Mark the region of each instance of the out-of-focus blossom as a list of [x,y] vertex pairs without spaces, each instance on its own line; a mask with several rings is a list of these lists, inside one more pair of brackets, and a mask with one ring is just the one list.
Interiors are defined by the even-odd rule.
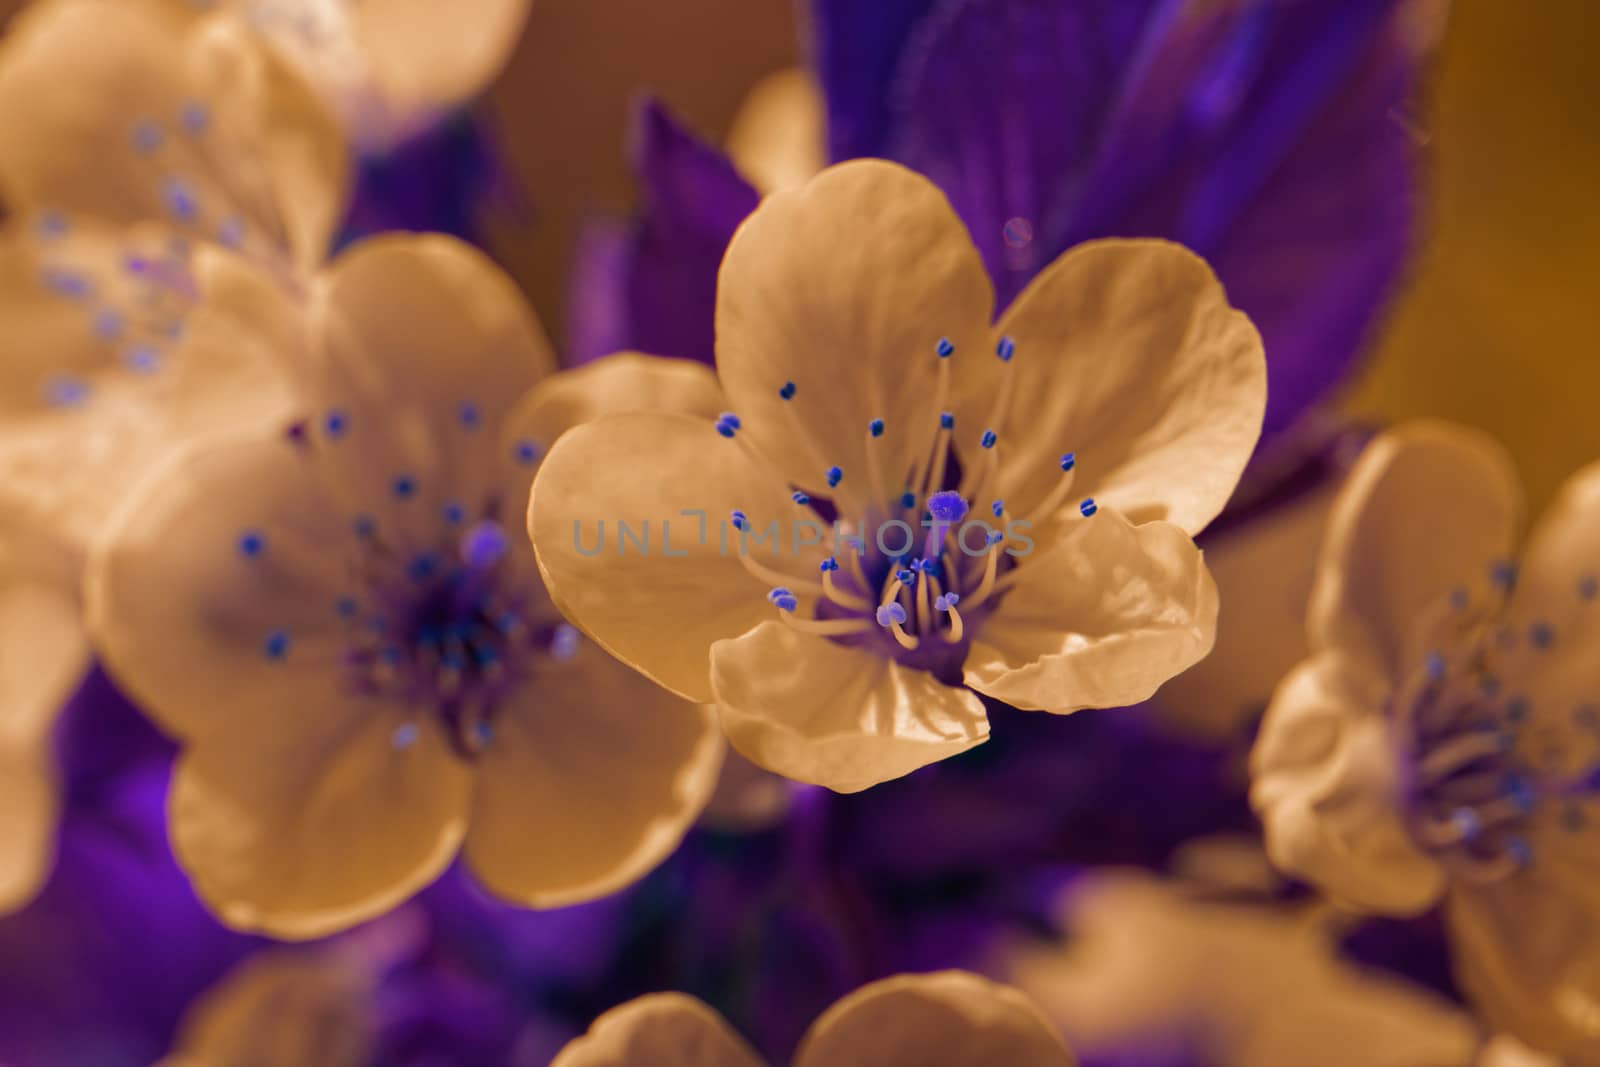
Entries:
[[199,368],[178,350],[186,331],[225,329],[217,319],[197,325],[193,311],[211,288],[251,291],[293,281],[322,259],[342,202],[343,156],[337,135],[314,101],[234,28],[214,20],[185,23],[152,9],[101,0],[48,0],[19,15],[0,44],[0,190],[13,214],[0,238],[0,339],[8,353],[0,396],[0,599],[16,633],[6,648],[28,666],[4,672],[5,757],[17,792],[8,810],[6,881],[0,908],[22,903],[46,867],[53,817],[51,756],[44,744],[68,680],[87,663],[77,611],[82,553],[132,483],[186,434],[273,417],[288,400],[288,370],[248,344],[220,348]]
[[721,251],[759,194],[792,184],[808,162],[882,156],[923,172],[945,191],[977,243],[1004,307],[1056,256],[1083,240],[1105,236],[1162,236],[1189,246],[1213,265],[1229,294],[1262,331],[1272,372],[1264,435],[1272,438],[1345,377],[1394,290],[1414,240],[1416,143],[1402,115],[1439,30],[1441,0],[1132,2],[1109,5],[1082,0],[979,0],[951,5],[928,0],[812,0],[818,88],[806,89],[792,72],[760,86],[728,143],[740,171],[651,104],[634,143],[643,209],[629,232],[598,232],[584,247],[574,294],[574,334],[579,357],[626,347],[710,361],[715,275]]
[[1212,897],[1132,871],[1105,871],[1084,876],[1064,893],[1059,920],[1070,936],[1064,945],[1018,944],[999,972],[1039,1003],[1088,1067],[1199,1067],[1210,1063],[1240,1067],[1278,1067],[1289,1063],[1331,1067],[1469,1067],[1481,1042],[1472,1020],[1451,1002],[1393,977],[1340,962],[1325,932],[1298,907],[1248,903],[1238,898]]
[[1221,604],[1216,643],[1210,655],[1164,687],[1152,706],[1161,724],[1198,744],[1247,746],[1279,680],[1309,653],[1304,623],[1324,529],[1337,491],[1370,431],[1331,420],[1327,426],[1308,418],[1295,433],[1280,440],[1267,462],[1254,463],[1221,519],[1207,529],[1203,542],[1208,567],[1218,585]]
[[[1223,508],[1256,441],[1266,385],[1259,339],[1198,258],[1163,241],[1089,243],[1061,257],[995,326],[991,287],[969,238],[938,189],[911,172],[881,161],[856,161],[827,170],[802,189],[769,196],[728,249],[718,297],[719,376],[733,413],[711,422],[672,415],[630,415],[581,426],[557,445],[536,480],[529,520],[542,567],[565,614],[626,661],[688,699],[715,699],[732,744],[760,767],[846,792],[862,789],[980,744],[989,731],[980,693],[1019,707],[1060,712],[1134,704],[1209,651],[1216,617],[1215,589],[1191,538]],[[642,518],[681,530],[679,550],[628,554],[617,522]],[[611,552],[585,545],[609,521],[618,542]]]
[[716,402],[714,381],[705,369],[623,355],[571,374],[548,376],[554,362],[537,324],[511,282],[479,254],[447,237],[393,237],[365,241],[337,260],[319,281],[304,316],[293,306],[265,319],[259,341],[310,367],[308,420],[197,440],[149,477],[99,543],[89,571],[91,625],[108,667],[157,722],[183,742],[171,798],[173,845],[202,898],[229,924],[295,939],[317,936],[383,912],[434,879],[459,850],[486,887],[525,906],[551,907],[608,893],[636,879],[669,852],[713,788],[723,747],[710,711],[682,704],[612,659],[562,621],[543,590],[528,543],[511,532],[543,452],[567,426],[599,413],[655,406],[701,412]]
[[1496,444],[1471,430],[1421,422],[1381,436],[1365,451],[1334,508],[1309,615],[1313,655],[1287,677],[1274,697],[1253,756],[1253,802],[1264,819],[1273,860],[1350,906],[1382,914],[1413,915],[1444,901],[1462,983],[1491,1024],[1582,1064],[1600,1062],[1600,874],[1595,836],[1600,816],[1600,465],[1578,473],[1534,530],[1517,569],[1510,561],[1523,503],[1511,464]]
[[[898,976],[866,986],[830,1007],[809,1029],[792,1061],[795,1067],[878,1067],[889,1062],[902,1067],[1073,1067],[1075,1060],[1034,1005],[1016,991],[970,973],[949,971],[931,974]],[[556,1057],[552,1067],[762,1067],[762,1060],[714,1011],[696,999],[674,992],[642,997],[610,1011]]]
[[229,14],[269,43],[279,58],[312,86],[338,116],[350,141],[369,154],[383,153],[471,100],[501,71],[521,36],[532,0],[456,0],[443,6],[435,0],[147,0],[177,13],[218,12]]

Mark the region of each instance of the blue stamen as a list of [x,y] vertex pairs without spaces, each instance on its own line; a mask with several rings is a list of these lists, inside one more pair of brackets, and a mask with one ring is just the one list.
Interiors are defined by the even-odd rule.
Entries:
[[66,215],[59,211],[54,209],[41,212],[37,217],[36,227],[38,235],[45,240],[51,240],[61,237],[68,231],[70,224]]
[[785,587],[778,587],[771,590],[768,594],[769,601],[781,611],[792,612],[798,607],[798,601],[792,591]]
[[1003,362],[1010,362],[1014,355],[1015,351],[1015,343],[1008,335],[1001,338],[997,345],[996,352],[997,357]]
[[810,499],[808,495],[801,491],[796,490],[792,494],[792,500],[798,505],[805,506],[810,503]]
[[525,466],[533,464],[539,457],[539,448],[532,440],[523,439],[516,442],[513,448],[513,457],[520,464]]
[[1000,544],[1004,539],[1004,535],[999,531],[995,531],[991,530],[986,537],[986,541],[987,545],[992,546]]
[[124,362],[131,370],[141,373],[150,373],[159,369],[160,361],[159,353],[152,347],[144,345],[138,345],[129,350],[124,357]]
[[264,553],[266,546],[265,537],[259,531],[249,530],[240,535],[238,542],[239,553],[247,558],[258,558]]
[[334,409],[327,412],[324,417],[323,424],[325,435],[330,438],[335,439],[341,438],[348,428],[348,417],[342,410]]
[[121,335],[123,328],[123,318],[117,310],[110,308],[103,308],[95,313],[93,321],[93,331],[97,339],[108,342],[115,341]]
[[141,154],[149,154],[159,149],[163,141],[163,133],[159,125],[149,120],[143,120],[136,123],[132,131],[131,140],[134,150]]
[[980,439],[980,444],[983,449],[992,449],[998,441],[997,434],[992,429],[984,431]]
[[1585,601],[1593,601],[1600,593],[1600,576],[1592,575],[1586,575],[1579,580],[1577,587],[1578,596]]
[[398,475],[392,483],[392,492],[397,498],[408,499],[415,495],[416,489],[416,484],[414,479],[408,475]]
[[742,510],[734,509],[730,515],[730,521],[735,530],[744,531],[748,525],[748,520],[747,516]]
[[1085,498],[1079,505],[1080,512],[1085,518],[1090,517],[1097,513],[1098,507],[1093,498]]
[[819,566],[819,570],[824,573],[831,572],[839,571],[839,564],[836,558],[832,557],[828,557],[822,561]]
[[883,419],[879,418],[875,418],[869,422],[868,431],[873,438],[881,437],[885,431],[885,423]]
[[88,399],[90,388],[87,382],[81,379],[67,376],[57,376],[45,384],[45,399],[48,404],[58,407],[76,407]]
[[162,193],[163,199],[169,213],[180,222],[187,223],[193,222],[198,212],[197,202],[191,187],[184,180],[176,176],[170,176],[163,182]]
[[927,509],[934,520],[943,523],[959,522],[967,514],[968,504],[957,491],[945,490],[931,494],[927,501]]
[[462,403],[458,410],[458,420],[465,429],[476,430],[481,424],[481,414],[478,408],[474,403],[468,401]]
[[568,623],[562,623],[557,626],[552,636],[549,646],[549,653],[556,660],[562,662],[570,661],[578,652],[581,638],[579,631]]
[[839,466],[834,466],[829,468],[826,474],[827,485],[831,488],[835,487],[841,482],[843,475],[843,471]]
[[1424,670],[1430,680],[1437,681],[1442,680],[1446,672],[1446,663],[1444,658],[1438,651],[1427,653],[1424,660]]
[[797,390],[796,384],[792,381],[787,381],[778,391],[780,398],[786,401],[793,399],[796,394]]
[[410,747],[417,739],[419,731],[415,723],[404,723],[394,729],[391,735],[391,744],[394,749],[402,751]]
[[1529,629],[1529,639],[1535,648],[1542,650],[1550,648],[1555,640],[1555,633],[1553,627],[1547,622],[1541,620],[1533,623]]
[[1060,469],[1064,472],[1071,472],[1075,467],[1076,459],[1075,452],[1070,452],[1062,455],[1060,461]]
[[371,517],[363,515],[355,518],[352,524],[352,528],[357,537],[364,539],[370,538],[375,535],[377,528],[376,520]]
[[82,275],[72,270],[61,268],[46,268],[42,274],[42,283],[49,289],[59,295],[71,299],[81,299],[92,294],[94,287],[92,283]]
[[902,494],[900,500],[900,504],[902,508],[908,509],[914,507],[916,503],[916,497],[915,492],[907,491]]
[[289,649],[291,642],[290,634],[283,630],[277,630],[268,634],[262,645],[263,654],[268,660],[279,661],[285,658]]
[[940,414],[940,427],[944,430],[949,430],[953,428],[954,424],[954,414],[949,412],[945,412]]
[[1002,516],[1004,511],[1004,504],[1003,500],[996,499],[991,506],[991,512],[997,518]]
[[407,565],[408,576],[415,582],[424,582],[432,578],[436,571],[438,562],[436,556],[431,553],[425,553],[414,557]]
[[348,620],[354,617],[359,609],[357,601],[349,595],[340,597],[335,601],[334,608],[335,612],[340,618]]
[[876,620],[880,626],[887,628],[893,625],[906,623],[907,615],[905,610],[898,602],[891,602],[876,608]]
[[718,417],[715,426],[718,433],[726,438],[732,438],[742,426],[741,420],[734,413],[725,412]]
[[467,532],[462,541],[461,550],[462,557],[468,566],[477,569],[484,569],[493,565],[503,557],[510,547],[510,540],[502,526],[494,521],[484,521],[478,523]]
[[190,101],[185,103],[181,112],[180,120],[185,130],[192,135],[199,135],[205,132],[209,125],[210,115],[205,105],[197,101]]
[[1529,814],[1535,807],[1537,796],[1534,786],[1526,777],[1518,774],[1509,774],[1502,783],[1502,794],[1524,815]]
[[936,349],[937,355],[942,359],[947,359],[953,354],[955,349],[953,343],[947,338],[941,338],[937,344]]
[[450,525],[458,525],[464,520],[465,514],[464,506],[459,503],[453,502],[445,505],[442,510],[443,519]]
[[1490,578],[1492,582],[1503,589],[1508,590],[1515,586],[1518,574],[1516,565],[1509,561],[1502,560],[1494,562],[1491,566]]
[[940,563],[937,559],[929,558],[925,558],[918,561],[914,564],[914,568],[931,578],[938,578],[942,576],[942,567]]
[[916,578],[914,570],[902,568],[897,570],[895,575],[897,579],[902,585],[909,586],[915,583]]

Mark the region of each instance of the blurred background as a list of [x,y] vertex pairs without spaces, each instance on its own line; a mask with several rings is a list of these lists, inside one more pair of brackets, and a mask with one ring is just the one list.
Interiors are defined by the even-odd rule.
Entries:
[[[1393,117],[1423,143],[1431,161],[1431,233],[1368,368],[1348,395],[1350,409],[1390,419],[1433,414],[1479,425],[1503,439],[1517,458],[1536,508],[1567,473],[1600,455],[1600,206],[1600,63],[1600,5],[1591,0],[1540,0],[1536,3],[1457,0],[1425,110]],[[633,97],[653,90],[713,141],[722,139],[747,89],[762,75],[798,60],[797,29],[789,0],[536,0],[524,42],[490,99],[517,185],[534,206],[531,220],[492,226],[492,243],[559,336],[576,223],[588,212],[620,213],[630,204],[631,182],[622,151]]]

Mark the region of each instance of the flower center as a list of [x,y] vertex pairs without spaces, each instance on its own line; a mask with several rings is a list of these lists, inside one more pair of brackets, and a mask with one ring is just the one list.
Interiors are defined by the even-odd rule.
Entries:
[[[417,715],[435,715],[459,754],[470,759],[492,742],[495,717],[509,693],[537,674],[543,663],[568,661],[579,651],[580,634],[560,617],[526,555],[513,550],[512,535],[501,522],[499,493],[487,493],[475,508],[453,501],[439,505],[432,521],[417,512],[435,498],[408,472],[391,476],[384,493],[390,504],[383,520],[366,513],[350,521],[350,540],[344,548],[346,587],[330,604],[342,632],[335,657],[340,683],[348,693],[390,705],[402,713],[391,738],[395,748],[408,748],[418,737]],[[357,430],[349,413],[332,409],[321,418],[314,445],[306,426],[291,429],[290,438],[314,461],[316,444],[336,449]],[[260,567],[292,546],[271,546],[266,534],[252,530],[241,533],[237,550]],[[284,628],[268,633],[262,652],[270,660],[283,660],[294,654],[295,632]],[[539,460],[537,445],[521,440],[513,445],[508,460],[530,470]],[[461,405],[458,430],[466,435],[481,432],[481,418],[474,404]]]
[[[1547,623],[1536,623],[1520,634],[1502,622],[1503,593],[1477,605],[1462,591],[1453,596],[1454,618],[1445,624],[1441,650],[1431,651],[1397,695],[1398,716],[1409,751],[1407,788],[1411,828],[1416,841],[1461,879],[1483,883],[1509,878],[1536,860],[1535,831],[1549,817],[1564,830],[1578,832],[1600,813],[1600,705],[1589,703],[1568,709],[1536,706],[1528,695],[1509,688],[1504,680],[1510,672],[1536,679],[1541,669],[1539,656],[1554,646],[1557,634]],[[1512,578],[1508,568],[1496,567],[1497,581],[1508,588]],[[1503,669],[1528,656],[1532,672]]]
[[[1071,490],[1077,458],[1071,452],[1059,458],[1061,478],[1054,490],[1026,516],[1013,515],[998,496],[1000,433],[1014,388],[1014,375],[1004,374],[985,428],[974,432],[975,458],[964,469],[955,451],[956,417],[946,409],[954,344],[943,338],[934,347],[938,375],[934,407],[923,424],[903,430],[927,442],[922,458],[896,487],[886,476],[882,443],[899,429],[876,417],[866,426],[864,487],[859,515],[841,511],[843,498],[815,500],[798,488],[791,493],[794,502],[816,517],[833,522],[835,553],[822,561],[817,581],[799,580],[768,569],[742,551],[739,558],[754,576],[773,584],[767,596],[786,624],[796,629],[872,649],[906,666],[929,671],[948,684],[959,684],[966,655],[976,627],[1016,581],[1032,542],[1022,534],[1063,507]],[[721,415],[715,427],[723,437],[737,439],[743,426],[737,414]],[[1009,368],[1017,352],[1013,340],[1002,337],[994,355]],[[852,474],[832,465],[823,474],[831,490]],[[801,385],[789,380],[776,390],[784,401],[794,403]],[[730,517],[735,531],[749,528],[748,516],[737,510]],[[816,607],[809,618],[799,612],[802,597],[812,598]],[[1078,509],[1085,519],[1096,512],[1093,499],[1084,499]]]

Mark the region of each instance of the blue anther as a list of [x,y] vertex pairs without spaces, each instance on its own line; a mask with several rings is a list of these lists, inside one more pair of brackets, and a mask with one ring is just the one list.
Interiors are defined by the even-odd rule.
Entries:
[[475,725],[474,732],[475,739],[480,747],[488,746],[493,739],[493,730],[490,724],[486,721],[479,720]]
[[192,190],[185,180],[176,176],[169,176],[164,182],[162,188],[163,200],[170,214],[179,222],[188,223],[193,221],[198,213],[198,205]]
[[408,722],[402,724],[394,729],[391,734],[391,744],[394,749],[402,751],[410,747],[417,740],[419,733],[417,724]]
[[905,491],[900,498],[900,503],[901,507],[906,509],[913,508],[916,503],[916,496],[914,492]]
[[352,597],[347,595],[337,598],[334,605],[334,611],[340,618],[348,620],[354,617],[359,609],[358,602]]
[[92,282],[84,276],[72,270],[63,268],[45,268],[41,278],[43,285],[58,295],[71,299],[82,299],[92,294],[94,290]]
[[1529,639],[1534,647],[1541,650],[1548,649],[1555,642],[1555,633],[1553,627],[1547,622],[1541,620],[1533,623],[1529,629]]
[[255,530],[248,530],[241,534],[238,540],[238,552],[247,558],[258,558],[264,553],[266,546],[266,541],[263,534]]
[[790,612],[795,611],[798,605],[798,601],[794,594],[786,587],[776,587],[768,593],[768,600],[781,611]]
[[1446,660],[1437,650],[1426,654],[1424,661],[1424,670],[1430,680],[1438,681],[1444,678],[1446,671]]
[[124,357],[124,362],[131,370],[141,373],[150,373],[159,369],[160,363],[160,356],[157,350],[147,345],[136,345],[127,351]]
[[808,495],[801,491],[796,490],[791,494],[793,501],[798,505],[805,506],[810,503],[810,499]]
[[461,555],[464,562],[473,569],[482,569],[492,566],[504,556],[510,547],[510,540],[504,529],[499,523],[487,520],[478,523],[465,533],[461,545]]
[[1004,504],[1003,500],[996,499],[991,506],[991,512],[997,518],[1002,516],[1004,512]]
[[940,563],[937,559],[925,558],[918,561],[914,565],[917,570],[931,578],[938,578],[942,576],[942,568]]
[[343,436],[349,427],[349,419],[345,412],[339,409],[331,409],[325,415],[323,421],[324,434],[331,439],[337,439]]
[[944,597],[948,609],[954,607],[959,604],[961,597],[959,593],[953,591],[945,594]]
[[408,499],[415,495],[416,489],[416,482],[411,476],[402,474],[393,479],[392,492],[397,498]]
[[904,608],[898,602],[892,602],[879,606],[876,611],[876,620],[880,626],[887,628],[893,625],[906,623],[907,615]]
[[58,376],[50,379],[46,384],[44,390],[45,399],[48,404],[58,407],[74,407],[83,403],[88,399],[90,391],[89,383],[81,379],[69,376]]
[[363,515],[355,518],[352,523],[353,532],[359,537],[365,539],[375,535],[377,528],[376,520],[371,517]]
[[996,355],[1003,362],[1008,362],[1013,358],[1015,351],[1015,343],[1008,335],[1001,338],[996,347]]
[[959,522],[967,514],[968,506],[965,500],[958,491],[942,490],[929,496],[926,504],[928,512],[936,522],[947,523]]
[[1502,794],[1520,812],[1525,815],[1531,812],[1535,807],[1537,795],[1534,785],[1525,776],[1513,773],[1508,775],[1502,783]]
[[531,440],[523,439],[516,442],[513,447],[513,458],[520,464],[525,466],[530,465],[538,460],[540,452],[538,446]]
[[792,381],[786,381],[778,391],[780,397],[784,400],[792,400],[796,394],[797,390],[796,384]]
[[719,420],[715,425],[715,429],[718,434],[726,438],[730,439],[734,437],[737,431],[735,427]]
[[999,545],[1004,539],[1004,535],[1000,531],[992,530],[986,536],[986,543],[990,546]]
[[190,101],[185,103],[181,111],[180,120],[186,132],[192,135],[199,135],[205,132],[209,125],[211,115],[205,105],[197,101]]
[[915,583],[916,577],[914,571],[910,569],[902,568],[895,572],[896,579],[903,585],[909,586]]
[[837,466],[833,466],[828,469],[825,476],[827,484],[830,488],[836,487],[841,481],[843,476],[843,472],[841,468]]
[[717,422],[728,425],[735,430],[742,429],[742,423],[738,416],[731,412],[725,412],[719,415]]
[[748,528],[748,520],[747,516],[743,511],[735,508],[730,515],[730,521],[735,530],[743,531]]
[[984,431],[980,439],[980,444],[983,449],[992,449],[997,442],[998,438],[996,433],[991,429]]
[[438,561],[436,556],[431,553],[424,553],[412,558],[407,565],[407,573],[414,582],[424,582],[433,577],[437,569]]
[[548,647],[550,655],[558,661],[563,662],[571,660],[578,652],[581,639],[579,631],[568,623],[561,623],[555,629]]
[[1503,589],[1509,590],[1516,584],[1518,573],[1516,565],[1509,561],[1502,560],[1494,562],[1491,566],[1490,578],[1495,584]]
[[940,429],[947,430],[953,429],[955,420],[953,413],[945,412],[940,414]]
[[477,405],[470,401],[466,401],[459,406],[457,415],[459,423],[468,430],[476,430],[481,424],[481,413]]
[[1093,498],[1085,498],[1079,505],[1080,513],[1085,517],[1093,516],[1099,508]]
[[104,308],[97,311],[93,318],[92,328],[96,338],[102,341],[111,342],[119,338],[123,330],[123,316],[114,308]]
[[262,647],[263,654],[268,660],[277,661],[286,658],[291,642],[291,636],[287,631],[277,630],[267,634]]
[[465,518],[465,509],[460,503],[452,502],[443,506],[442,513],[444,520],[451,525],[459,525]]
[[881,437],[885,430],[885,423],[883,419],[879,418],[875,418],[869,422],[869,432],[872,437]]
[[1075,467],[1076,459],[1075,452],[1069,452],[1062,455],[1060,459],[1060,469],[1064,472],[1071,472]]
[[936,349],[937,355],[942,359],[948,358],[954,353],[955,348],[952,342],[947,338],[941,338],[937,344]]
[[836,558],[832,557],[828,557],[822,561],[819,566],[819,570],[824,573],[837,571],[839,568],[839,564]]
[[141,120],[135,124],[131,136],[131,140],[134,150],[141,154],[149,154],[159,149],[163,141],[163,133],[161,127],[155,122],[148,120]]

